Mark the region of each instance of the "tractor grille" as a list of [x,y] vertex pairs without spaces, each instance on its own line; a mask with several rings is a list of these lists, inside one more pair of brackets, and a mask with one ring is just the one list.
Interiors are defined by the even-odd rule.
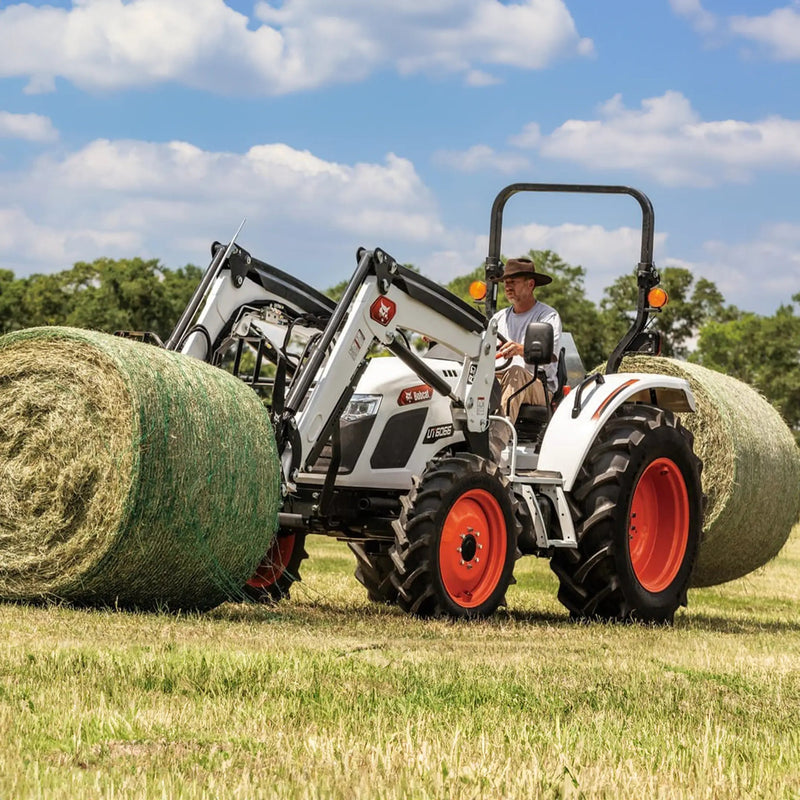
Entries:
[[[348,474],[352,472],[363,449],[376,418],[374,416],[357,420],[352,422],[342,421],[341,426],[341,462],[337,474]],[[315,474],[326,474],[329,468],[332,456],[332,446],[330,440],[323,448],[318,459],[310,471]]]

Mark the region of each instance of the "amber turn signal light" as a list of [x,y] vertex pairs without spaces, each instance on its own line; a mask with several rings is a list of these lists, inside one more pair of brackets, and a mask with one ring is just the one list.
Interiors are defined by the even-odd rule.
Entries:
[[473,300],[479,301],[485,298],[487,291],[486,283],[482,281],[473,281],[469,287],[469,293]]
[[668,294],[663,288],[655,287],[648,292],[648,303],[651,308],[661,308],[667,304],[668,300]]

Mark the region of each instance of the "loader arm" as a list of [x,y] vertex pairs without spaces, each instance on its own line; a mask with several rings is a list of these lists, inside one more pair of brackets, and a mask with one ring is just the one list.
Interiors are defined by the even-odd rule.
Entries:
[[[450,398],[455,424],[461,427],[474,448],[488,451],[488,428],[489,400],[494,377],[496,326],[487,327],[483,315],[435,283],[400,265],[385,252],[360,250],[358,267],[342,299],[324,331],[316,351],[304,366],[295,381],[278,428],[279,447],[283,447],[285,477],[289,483],[297,471],[309,471],[325,445],[334,434],[341,416],[367,363],[371,347],[375,344],[384,346],[401,359],[435,390]],[[462,367],[455,390],[427,365],[403,340],[401,329],[420,334],[445,345],[461,357]]]
[[261,308],[268,305],[276,306],[291,319],[301,317],[310,326],[321,330],[333,313],[336,305],[332,300],[293,276],[265,262],[253,257],[245,250],[234,244],[226,246],[216,242],[212,246],[212,260],[186,309],[167,342],[166,347],[209,362],[213,359],[215,346],[230,330],[244,307]]

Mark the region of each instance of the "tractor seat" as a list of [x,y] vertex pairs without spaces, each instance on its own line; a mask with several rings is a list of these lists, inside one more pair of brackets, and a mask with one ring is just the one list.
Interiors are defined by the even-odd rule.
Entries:
[[565,387],[567,383],[567,373],[565,355],[565,348],[561,348],[557,364],[557,377],[558,385],[551,402],[552,410],[543,405],[521,404],[515,426],[520,441],[537,441],[541,436],[555,408],[563,397]]
[[519,441],[534,441],[538,439],[540,433],[547,424],[550,415],[546,406],[539,406],[531,404],[521,404],[515,426]]

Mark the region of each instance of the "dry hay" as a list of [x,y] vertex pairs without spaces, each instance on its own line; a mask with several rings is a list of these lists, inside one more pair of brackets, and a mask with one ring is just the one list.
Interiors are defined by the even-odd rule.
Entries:
[[715,585],[741,577],[764,565],[781,550],[800,514],[800,452],[787,425],[766,399],[750,386],[731,377],[695,364],[664,358],[629,356],[623,360],[621,371],[659,373],[688,379],[696,401],[697,412],[679,415],[684,426],[694,434],[694,450],[703,463],[702,484],[707,499],[704,530],[692,582],[695,587]]
[[36,328],[0,337],[0,597],[15,600],[65,599],[71,602],[144,608],[207,608],[237,596],[270,545],[276,528],[280,489],[279,463],[270,422],[256,394],[231,375],[191,358],[121,338],[68,328]]

